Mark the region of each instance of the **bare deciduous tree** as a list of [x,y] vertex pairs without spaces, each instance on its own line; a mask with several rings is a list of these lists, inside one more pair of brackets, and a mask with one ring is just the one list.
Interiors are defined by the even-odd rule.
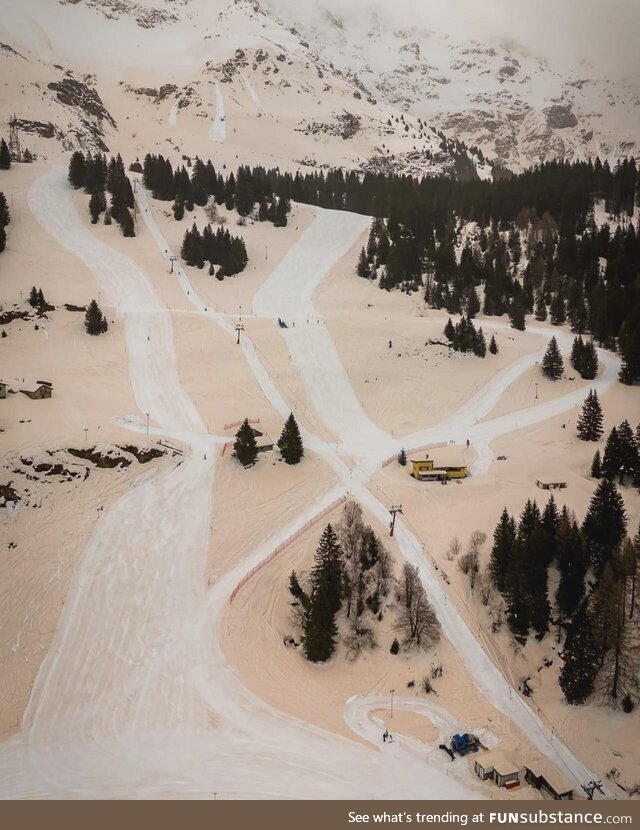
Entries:
[[398,598],[401,604],[400,610],[396,624],[396,629],[404,633],[405,645],[414,644],[423,648],[428,648],[440,638],[440,626],[436,616],[427,598],[425,590],[419,576],[417,567],[404,563],[401,577],[398,583]]
[[448,560],[452,561],[457,558],[459,554],[461,549],[461,545],[457,537],[454,537],[451,541],[447,550],[446,555]]

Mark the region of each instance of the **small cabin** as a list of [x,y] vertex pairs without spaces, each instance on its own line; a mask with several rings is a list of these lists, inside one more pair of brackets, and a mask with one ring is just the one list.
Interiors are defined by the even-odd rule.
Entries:
[[574,790],[573,786],[566,776],[561,773],[558,769],[547,760],[539,760],[525,765],[524,769],[525,771],[524,777],[526,782],[535,788],[547,794],[554,800],[572,800]]
[[52,397],[52,384],[47,381],[37,381],[34,387],[19,390],[24,394],[31,399],[43,399]]
[[474,765],[474,769],[477,776],[483,781],[489,779],[493,780],[497,786],[509,789],[519,786],[520,780],[520,774],[519,769],[516,765],[508,756],[501,752],[497,751],[492,751],[484,753],[475,759]]
[[565,479],[558,475],[544,475],[536,478],[536,484],[540,489],[549,490],[565,489],[567,487],[567,483]]
[[0,399],[5,399],[7,396],[7,384],[3,382],[0,382]]

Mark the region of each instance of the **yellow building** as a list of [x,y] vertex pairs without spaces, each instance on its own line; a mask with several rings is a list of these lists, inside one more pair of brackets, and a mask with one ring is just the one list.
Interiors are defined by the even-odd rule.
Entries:
[[411,459],[411,463],[412,467],[410,475],[418,480],[425,481],[440,481],[466,478],[469,474],[466,465],[458,458],[444,459],[436,465],[436,462],[427,455],[425,459]]

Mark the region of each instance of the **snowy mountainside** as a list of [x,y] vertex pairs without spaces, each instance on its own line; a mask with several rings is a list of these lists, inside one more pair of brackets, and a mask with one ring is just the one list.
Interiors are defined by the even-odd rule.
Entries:
[[356,76],[373,94],[443,130],[446,134],[482,149],[484,154],[515,170],[555,158],[572,159],[598,155],[611,159],[640,153],[640,79],[623,85],[594,77],[583,65],[571,75],[557,71],[549,62],[512,43],[490,45],[412,26],[395,29],[381,22],[374,12],[365,18],[347,12],[339,18],[321,3],[315,4],[314,18],[298,19],[290,4],[283,5],[279,0],[265,0],[284,19],[301,32],[326,60],[348,77]]
[[159,0],[140,2],[133,0],[29,0],[10,9],[0,25],[0,68],[7,81],[0,105],[0,120],[5,124],[16,111],[24,144],[44,158],[54,158],[74,147],[120,152],[127,158],[148,152],[209,156],[214,155],[225,163],[252,162],[290,166],[342,166],[363,170],[397,170],[421,174],[455,173],[460,176],[491,176],[491,167],[477,154],[438,135],[433,127],[367,91],[355,76],[333,69],[297,32],[285,27],[253,0]]

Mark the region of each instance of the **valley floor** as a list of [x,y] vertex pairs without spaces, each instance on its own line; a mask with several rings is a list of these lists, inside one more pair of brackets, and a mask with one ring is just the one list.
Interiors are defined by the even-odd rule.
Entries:
[[[591,492],[588,449],[574,438],[575,416],[589,386],[575,379],[553,384],[539,377],[537,365],[551,328],[539,325],[517,333],[500,320],[481,319],[486,332],[495,330],[501,353],[482,361],[422,344],[440,337],[447,315],[417,310],[404,295],[389,294],[352,275],[354,255],[368,230],[368,217],[296,206],[287,230],[264,225],[238,228],[249,248],[250,270],[220,285],[200,271],[167,266],[186,224],[172,222],[137,183],[137,237],[124,241],[115,227],[90,226],[83,197],[70,191],[62,168],[10,172],[15,197],[13,249],[3,254],[2,268],[10,274],[7,297],[17,302],[35,279],[56,309],[35,331],[31,320],[11,323],[6,351],[14,375],[49,372],[55,397],[45,402],[15,396],[2,402],[1,448],[5,474],[18,455],[75,446],[167,443],[174,449],[141,476],[103,477],[47,494],[48,521],[32,524],[27,503],[2,518],[7,584],[16,592],[3,623],[2,666],[11,668],[0,712],[0,797],[452,797],[499,797],[506,793],[477,780],[468,761],[452,763],[436,746],[453,732],[469,730],[525,759],[545,756],[580,790],[580,784],[615,767],[631,776],[639,760],[624,716],[590,705],[590,727],[583,711],[562,705],[553,669],[539,676],[532,701],[515,690],[557,648],[552,637],[513,658],[507,636],[491,637],[489,623],[444,555],[450,539],[479,529],[490,533],[504,504],[517,513],[527,497],[545,500],[535,486],[536,474],[553,463],[569,480],[566,503],[582,517]],[[390,504],[404,504],[391,551],[417,565],[444,632],[436,653],[395,658],[387,651],[391,631],[381,631],[381,648],[349,664],[340,652],[328,666],[313,666],[282,643],[289,630],[286,582],[292,567],[308,569],[323,523],[336,518],[347,494],[357,499],[377,532],[385,534]],[[301,425],[306,452],[303,464],[291,469],[269,452],[249,471],[237,467],[227,446],[238,420],[250,416],[274,440],[291,410]],[[382,465],[404,447],[408,454],[428,445],[465,442],[472,479],[446,488],[415,482],[396,464]],[[638,391],[617,384],[618,358],[603,351],[596,387],[611,425],[627,415]],[[98,293],[113,323],[105,337],[85,338],[79,314],[60,308],[64,303],[85,303]],[[445,668],[435,696],[421,696],[406,683],[420,680],[437,661]],[[389,688],[397,689],[394,744],[381,743]],[[640,516],[638,495],[624,492],[632,528]],[[245,326],[239,346],[235,341],[239,305]],[[554,329],[564,352],[572,338]],[[509,797],[531,797],[535,792],[524,787]],[[53,577],[54,549],[62,563]],[[27,570],[34,583],[22,590]]]

